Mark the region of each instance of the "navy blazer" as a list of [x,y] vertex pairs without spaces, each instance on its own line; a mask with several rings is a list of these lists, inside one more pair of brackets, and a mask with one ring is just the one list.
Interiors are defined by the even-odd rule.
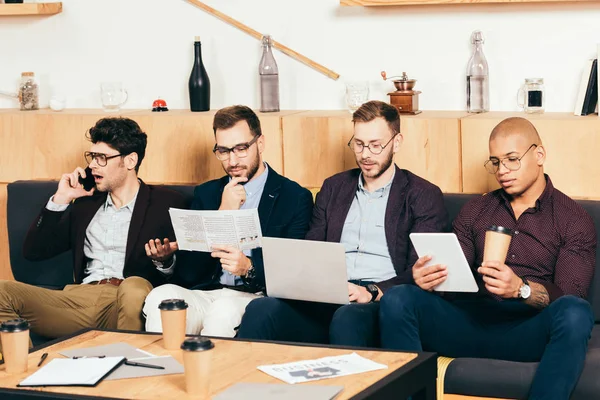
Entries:
[[[268,177],[258,207],[258,212],[263,236],[296,239],[303,239],[308,229],[313,207],[313,200],[311,192],[293,181],[280,175],[269,166]],[[219,260],[210,256],[208,252],[196,252],[180,251],[178,255],[175,282],[187,288],[208,290],[223,287],[219,282],[222,270]],[[220,206],[222,195],[224,188],[229,181],[229,175],[210,181],[196,187],[194,193],[194,198],[191,208],[197,210],[217,210]],[[245,291],[256,292],[265,290],[265,282],[262,249],[259,248],[252,250],[251,256],[255,271],[255,280],[246,283]]]
[[[383,292],[392,286],[407,283],[414,283],[412,276],[412,267],[418,258],[409,238],[411,232],[443,232],[449,229],[448,215],[445,207],[441,190],[435,185],[406,170],[395,167],[396,171],[389,195],[384,222],[386,239],[392,262],[397,276],[385,281],[376,283]],[[337,174],[325,180],[321,190],[317,196],[309,231],[306,236],[306,240],[314,240],[334,242],[340,242],[344,224],[357,190],[360,169],[356,168]]]

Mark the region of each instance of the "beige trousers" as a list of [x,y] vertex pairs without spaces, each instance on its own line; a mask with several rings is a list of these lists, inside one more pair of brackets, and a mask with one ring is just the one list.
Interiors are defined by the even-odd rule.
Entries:
[[16,318],[23,318],[29,320],[31,332],[50,338],[56,338],[70,334],[85,328],[102,328],[132,330],[140,331],[145,327],[141,312],[145,298],[152,289],[152,285],[146,280],[140,277],[129,277],[123,281],[119,287],[109,284],[96,285],[80,284],[68,285],[62,290],[50,290],[14,281],[0,281],[0,322]]

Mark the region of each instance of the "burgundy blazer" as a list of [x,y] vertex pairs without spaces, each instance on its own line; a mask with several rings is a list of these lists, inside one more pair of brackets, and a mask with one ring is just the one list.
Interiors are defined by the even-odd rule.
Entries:
[[[391,279],[376,284],[384,292],[392,286],[407,283],[414,283],[412,276],[412,267],[418,258],[409,238],[411,232],[444,232],[449,230],[448,214],[445,207],[441,190],[435,185],[406,170],[395,167],[396,171],[389,195],[385,216],[385,233],[390,256],[397,276]],[[360,169],[353,169],[335,175],[325,180],[317,197],[309,230],[305,239],[333,242],[340,242],[343,226],[357,190]]]
[[[65,212],[52,212],[44,207],[29,229],[23,247],[24,257],[31,261],[48,259],[66,251],[72,250],[74,265],[74,283],[81,283],[84,277],[86,262],[84,251],[85,232],[93,217],[106,200],[107,193],[98,193],[90,197],[83,197],[75,200]],[[150,239],[161,238],[176,240],[168,211],[170,207],[179,208],[187,208],[182,195],[175,191],[157,186],[150,186],[141,182],[129,228],[124,269],[124,277],[139,276],[149,280],[155,287],[167,281],[164,275],[159,272],[146,254],[144,246]]]

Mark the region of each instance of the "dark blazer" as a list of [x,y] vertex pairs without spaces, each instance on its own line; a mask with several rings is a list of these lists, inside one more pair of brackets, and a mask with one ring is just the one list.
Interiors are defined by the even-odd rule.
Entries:
[[[78,198],[65,212],[52,212],[44,207],[30,228],[25,239],[23,250],[25,258],[31,261],[43,260],[73,249],[74,273],[74,283],[81,283],[84,277],[86,262],[84,251],[85,232],[97,211],[106,202],[107,194],[98,192],[95,196]],[[132,276],[140,276],[151,282],[154,287],[166,282],[165,276],[159,272],[146,254],[144,246],[150,239],[161,238],[175,239],[168,210],[172,207],[185,209],[186,205],[182,195],[172,190],[155,186],[149,186],[141,182],[133,212],[127,239],[125,263],[123,273],[125,278]]]
[[[438,187],[406,170],[395,167],[396,171],[389,195],[385,216],[385,234],[390,255],[397,276],[391,279],[376,284],[384,291],[395,285],[406,283],[414,283],[412,276],[412,267],[418,258],[409,238],[411,232],[443,232],[449,229],[448,217],[444,204],[442,192]],[[340,242],[344,224],[357,190],[360,169],[354,169],[334,175],[326,180],[317,196],[309,231],[306,236],[306,240],[314,240],[334,242]]]
[[[263,236],[296,239],[303,239],[308,229],[313,207],[313,201],[311,192],[294,182],[280,175],[269,166],[268,175],[258,208],[259,219]],[[183,286],[194,289],[214,289],[222,287],[219,282],[222,270],[219,260],[212,257],[206,252],[187,252],[179,251],[182,256],[177,258],[183,262],[177,264],[175,281]],[[217,210],[220,206],[223,191],[225,186],[229,181],[229,175],[222,178],[210,181],[196,187],[191,208],[197,210]],[[253,292],[265,290],[265,284],[262,249],[258,248],[251,251],[251,256],[255,271],[255,279],[251,282],[246,282],[245,290]]]

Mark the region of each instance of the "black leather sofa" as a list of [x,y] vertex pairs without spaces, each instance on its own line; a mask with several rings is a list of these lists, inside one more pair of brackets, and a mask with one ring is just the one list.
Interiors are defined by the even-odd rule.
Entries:
[[[18,181],[8,185],[8,227],[11,267],[16,280],[31,284],[58,290],[73,281],[71,255],[67,253],[46,261],[38,262],[30,262],[24,259],[22,253],[22,246],[27,230],[40,209],[55,191],[58,183],[45,181]],[[474,396],[525,399],[537,367],[537,363],[523,363],[486,359],[459,358],[452,361],[447,368],[444,381],[446,393]],[[590,343],[584,370],[571,399],[582,400],[600,398],[600,324],[600,274],[595,274],[589,301],[593,306],[596,323]],[[450,218],[454,218],[462,206],[470,199],[478,195],[446,194],[445,201]],[[583,200],[578,202],[593,216],[600,239],[600,202]],[[182,193],[190,202],[193,194],[193,186],[166,186]]]

